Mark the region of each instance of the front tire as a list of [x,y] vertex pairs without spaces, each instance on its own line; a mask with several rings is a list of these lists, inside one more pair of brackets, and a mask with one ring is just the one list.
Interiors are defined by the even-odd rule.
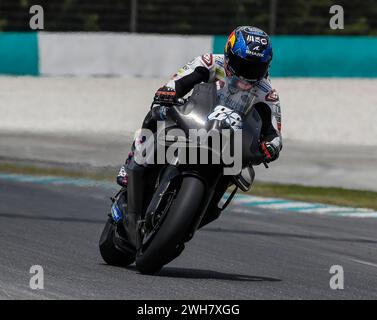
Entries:
[[195,177],[191,176],[183,177],[181,186],[159,229],[151,242],[145,250],[141,249],[137,254],[136,259],[136,267],[142,274],[153,274],[160,270],[163,266],[179,255],[183,249],[183,243],[188,234],[196,216],[200,210],[205,193],[205,187],[202,181]]
[[115,242],[116,232],[116,226],[111,218],[109,218],[105,225],[101,235],[99,243],[99,247],[100,253],[103,259],[107,264],[115,266],[125,267],[131,264],[135,261],[135,254],[131,252],[127,252],[126,250],[122,250],[116,246]]

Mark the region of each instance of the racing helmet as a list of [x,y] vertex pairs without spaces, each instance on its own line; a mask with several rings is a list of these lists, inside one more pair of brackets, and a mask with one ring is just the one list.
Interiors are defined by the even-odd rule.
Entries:
[[254,83],[260,80],[266,76],[272,59],[272,46],[269,36],[262,30],[258,28],[250,26],[239,26],[230,34],[226,43],[224,53],[224,65],[227,75],[230,75],[242,78],[250,83]]

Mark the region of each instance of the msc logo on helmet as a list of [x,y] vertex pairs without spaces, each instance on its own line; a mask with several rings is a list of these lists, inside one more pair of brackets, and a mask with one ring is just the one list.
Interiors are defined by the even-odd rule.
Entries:
[[268,40],[265,38],[257,36],[249,35],[247,35],[246,42],[249,43],[251,42],[260,43],[263,45],[267,45],[268,44]]

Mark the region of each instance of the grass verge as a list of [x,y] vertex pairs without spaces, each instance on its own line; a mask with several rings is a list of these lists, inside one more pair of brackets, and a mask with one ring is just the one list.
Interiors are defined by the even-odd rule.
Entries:
[[[377,192],[369,191],[356,190],[328,187],[314,187],[290,184],[256,183],[255,184],[249,194],[258,196],[273,197],[309,202],[316,202],[320,203],[344,206],[369,208],[377,211]],[[53,168],[33,166],[29,166],[9,163],[0,163],[0,172],[7,173],[15,173],[33,175],[47,175],[62,176],[74,178],[84,178],[96,180],[101,180],[114,181],[116,173],[111,170],[75,170],[51,167]]]
[[249,193],[253,195],[282,198],[310,202],[316,202],[320,203],[344,206],[369,208],[377,210],[377,192],[346,189],[331,187],[316,187],[288,184],[257,183],[256,183]]
[[0,173],[15,173],[20,174],[35,175],[40,176],[42,175],[59,176],[74,178],[83,178],[97,180],[110,180],[114,181],[116,172],[115,173],[110,170],[100,170],[76,169],[68,169],[57,167],[31,166],[23,165],[21,164],[3,163],[0,162]]

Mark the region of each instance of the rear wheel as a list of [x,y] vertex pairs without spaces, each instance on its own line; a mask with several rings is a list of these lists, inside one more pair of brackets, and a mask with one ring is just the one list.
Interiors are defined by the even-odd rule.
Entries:
[[184,241],[188,234],[196,216],[201,206],[203,198],[205,194],[205,188],[203,182],[197,178],[192,176],[188,176],[183,178],[180,188],[177,193],[175,198],[164,218],[160,227],[147,247],[139,250],[136,257],[136,267],[141,273],[148,274],[153,274],[160,270],[163,266],[175,258],[182,252]]
[[105,225],[100,238],[99,245],[100,253],[103,259],[107,264],[116,266],[120,266],[124,267],[132,264],[135,260],[135,252],[133,252],[131,248],[127,248],[127,241],[119,236],[116,232],[116,225],[111,217],[109,218]]

